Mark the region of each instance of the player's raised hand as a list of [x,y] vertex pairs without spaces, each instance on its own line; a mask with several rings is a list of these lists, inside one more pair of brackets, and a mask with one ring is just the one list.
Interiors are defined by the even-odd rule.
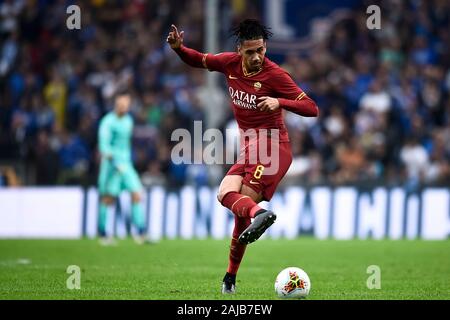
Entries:
[[266,96],[262,96],[264,97],[259,97],[257,100],[261,101],[257,104],[258,109],[259,107],[260,109],[260,111],[267,112],[272,112],[278,109],[279,107],[279,103],[278,99]]
[[184,31],[182,31],[179,33],[177,28],[173,23],[171,26],[171,31],[170,31],[166,41],[168,42],[172,49],[179,49],[182,43],[183,43],[183,39]]

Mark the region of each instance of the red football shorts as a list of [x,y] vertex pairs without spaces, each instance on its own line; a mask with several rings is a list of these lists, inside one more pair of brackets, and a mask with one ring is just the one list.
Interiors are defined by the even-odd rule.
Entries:
[[278,185],[288,170],[292,161],[292,154],[289,142],[275,142],[259,144],[259,139],[257,144],[248,144],[243,148],[237,162],[229,170],[226,175],[239,175],[243,177],[242,183],[263,196],[264,200],[269,201],[275,192]]

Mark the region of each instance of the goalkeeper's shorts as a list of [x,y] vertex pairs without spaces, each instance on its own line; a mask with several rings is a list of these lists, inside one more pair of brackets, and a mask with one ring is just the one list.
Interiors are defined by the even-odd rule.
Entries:
[[136,192],[140,192],[143,188],[140,180],[138,175],[136,171],[131,163],[125,163],[118,165],[113,165],[112,161],[103,160],[101,163],[99,176],[98,181],[98,190],[101,195],[107,195],[116,197],[123,191]]

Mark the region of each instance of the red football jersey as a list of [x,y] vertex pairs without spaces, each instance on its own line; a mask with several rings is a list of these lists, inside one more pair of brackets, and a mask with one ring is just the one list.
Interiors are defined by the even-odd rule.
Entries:
[[257,106],[259,97],[268,96],[274,98],[283,98],[291,100],[298,100],[305,96],[303,92],[295,83],[287,72],[269,59],[265,57],[262,67],[259,71],[251,73],[247,73],[244,68],[242,58],[239,54],[231,52],[215,54],[203,54],[203,66],[211,71],[217,71],[222,73],[226,76],[228,87],[228,91],[231,98],[233,111],[238,124],[239,128],[243,130],[254,129],[279,129],[280,138],[280,142],[289,141],[287,130],[283,118],[283,110],[281,107],[275,111],[271,112],[261,112]]

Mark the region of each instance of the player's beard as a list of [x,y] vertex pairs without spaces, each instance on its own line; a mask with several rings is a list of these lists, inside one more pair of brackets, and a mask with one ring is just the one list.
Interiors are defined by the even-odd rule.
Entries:
[[253,71],[257,71],[261,69],[261,65],[262,65],[259,61],[257,64],[256,62],[253,66]]
[[255,72],[260,70],[262,66],[262,63],[260,62],[256,62],[258,63],[249,63],[249,67],[247,69],[248,72]]

